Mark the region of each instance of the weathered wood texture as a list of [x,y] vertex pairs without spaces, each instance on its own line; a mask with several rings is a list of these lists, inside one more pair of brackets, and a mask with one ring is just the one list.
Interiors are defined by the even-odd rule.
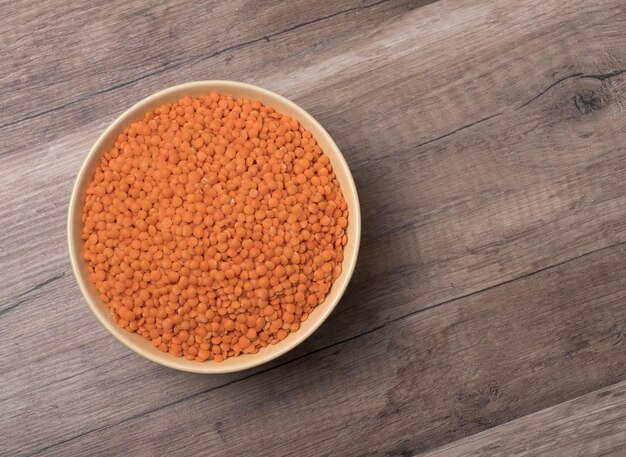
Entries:
[[575,456],[626,455],[626,381],[611,386],[491,429],[442,447],[434,451],[425,453],[420,457],[477,457],[482,456],[495,457],[528,456],[556,457],[566,455]]
[[[626,8],[622,1],[382,1],[366,2],[217,2],[208,6],[180,3],[114,2],[105,7],[82,1],[4,4],[0,26],[0,172],[0,392],[0,454],[109,454],[113,451],[187,456],[204,450],[214,455],[328,454],[390,455],[422,452],[621,381],[626,374],[623,336],[626,325],[626,116]],[[330,320],[300,348],[267,366],[239,374],[216,377],[178,373],[143,360],[113,340],[88,311],[71,275],[65,244],[65,218],[72,181],[90,145],[109,122],[127,106],[165,86],[196,79],[236,79],[258,84],[293,98],[326,126],[344,153],[358,185],[364,219],[361,255],[351,287]]]

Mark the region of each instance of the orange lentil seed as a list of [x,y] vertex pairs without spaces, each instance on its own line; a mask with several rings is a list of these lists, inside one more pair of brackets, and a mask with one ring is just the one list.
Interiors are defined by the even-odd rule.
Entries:
[[328,156],[324,155],[311,134],[296,121],[257,102],[212,94],[194,99],[189,97],[161,106],[125,128],[109,152],[104,155],[87,190],[82,237],[90,277],[119,326],[148,338],[154,347],[173,356],[201,362],[254,353],[268,344],[276,344],[298,329],[312,311],[323,300],[341,271],[349,212]]

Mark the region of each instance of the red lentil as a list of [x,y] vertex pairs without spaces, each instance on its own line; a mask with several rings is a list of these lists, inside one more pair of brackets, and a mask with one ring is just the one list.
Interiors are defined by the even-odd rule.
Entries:
[[162,351],[191,360],[220,362],[229,357],[254,353],[268,344],[276,344],[297,329],[327,294],[334,280],[340,275],[348,221],[348,209],[332,166],[313,137],[299,122],[261,103],[212,93],[199,99],[186,97],[148,112],[143,119],[128,126],[104,155],[87,190],[83,216],[84,257],[92,280],[116,322],[127,330],[141,334]]

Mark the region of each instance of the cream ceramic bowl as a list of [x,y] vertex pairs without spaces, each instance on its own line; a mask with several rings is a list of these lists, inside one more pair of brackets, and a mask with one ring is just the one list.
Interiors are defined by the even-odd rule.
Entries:
[[[69,253],[73,270],[81,291],[93,313],[109,332],[125,345],[145,358],[174,369],[200,373],[227,373],[246,369],[262,364],[278,357],[301,343],[318,328],[334,309],[344,292],[353,273],[358,255],[361,227],[360,207],[356,189],[349,169],[339,149],[325,129],[308,113],[291,101],[277,94],[252,85],[229,81],[198,81],[171,87],[148,97],[137,103],[121,115],[104,131],[90,151],[77,177],[69,205],[68,226]],[[129,124],[142,118],[145,113],[165,103],[175,101],[185,96],[199,96],[208,94],[211,90],[234,98],[243,97],[253,100],[258,100],[280,112],[296,119],[313,134],[334,168],[349,210],[347,233],[348,241],[344,249],[343,272],[333,285],[324,302],[316,307],[297,332],[292,333],[280,343],[262,348],[255,354],[233,357],[219,363],[213,361],[199,362],[174,357],[151,346],[150,342],[139,335],[120,328],[112,319],[108,307],[100,298],[89,278],[83,254],[83,243],[81,237],[82,224],[81,217],[83,209],[85,191],[94,174],[104,152],[111,148],[117,135]]]

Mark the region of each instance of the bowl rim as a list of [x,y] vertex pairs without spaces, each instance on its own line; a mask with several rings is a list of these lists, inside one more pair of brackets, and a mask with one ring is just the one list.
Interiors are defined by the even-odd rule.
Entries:
[[[343,155],[331,136],[316,119],[301,107],[284,96],[252,84],[229,80],[198,80],[168,87],[139,100],[115,118],[99,136],[84,159],[74,182],[68,207],[67,230],[68,251],[73,273],[83,297],[98,320],[115,338],[132,351],[151,361],[175,370],[204,374],[219,374],[236,372],[262,365],[283,355],[303,342],[322,325],[340,301],[352,277],[359,253],[361,232],[361,219],[359,198],[352,174]],[[235,90],[242,89],[261,94],[270,99],[276,99],[296,113],[296,118],[313,125],[325,136],[325,140],[333,150],[333,154],[345,172],[349,190],[353,194],[354,206],[350,208],[349,223],[355,225],[354,251],[338,280],[342,278],[336,297],[321,314],[317,315],[312,325],[305,330],[301,329],[293,333],[297,337],[288,345],[284,341],[278,342],[274,351],[263,357],[262,350],[250,357],[244,357],[237,365],[228,366],[212,361],[179,364],[180,359],[163,352],[163,357],[157,357],[155,351],[146,350],[120,334],[119,329],[132,335],[105,317],[79,273],[79,269],[84,266],[84,261],[75,248],[76,241],[73,228],[77,223],[82,224],[79,212],[82,208],[82,200],[81,183],[104,146],[105,142],[113,132],[118,131],[128,122],[126,118],[145,110],[160,99],[176,92],[202,90],[219,92],[224,86]]]

